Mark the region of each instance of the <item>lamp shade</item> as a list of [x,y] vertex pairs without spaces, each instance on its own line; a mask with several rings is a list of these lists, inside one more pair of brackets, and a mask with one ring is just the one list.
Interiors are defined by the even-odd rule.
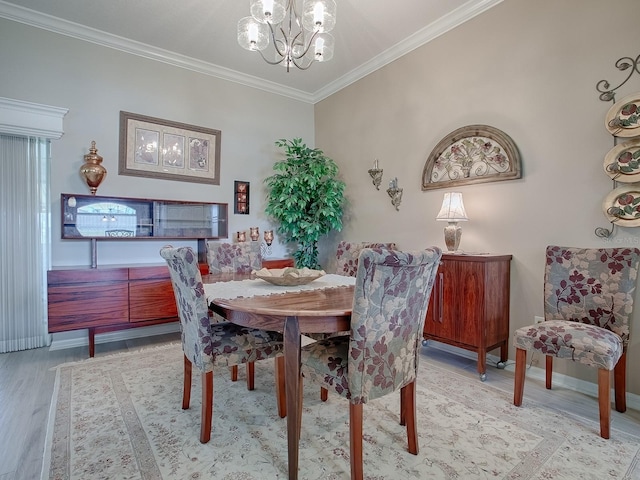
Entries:
[[462,194],[459,192],[445,192],[441,209],[436,218],[436,220],[441,221],[455,222],[460,221],[467,221],[468,219],[463,202]]

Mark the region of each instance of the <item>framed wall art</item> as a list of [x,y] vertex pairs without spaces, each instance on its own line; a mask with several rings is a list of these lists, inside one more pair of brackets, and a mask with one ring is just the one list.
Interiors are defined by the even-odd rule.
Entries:
[[520,155],[514,142],[507,134],[496,128],[485,125],[470,125],[455,130],[441,140],[432,151],[425,164],[422,179],[422,190],[446,188],[474,183],[479,183],[514,179],[521,178],[521,164]]
[[249,196],[250,186],[249,182],[241,181],[234,181],[234,214],[250,214],[249,207],[250,209]]
[[126,175],[218,185],[220,184],[220,157],[221,131],[121,111],[120,118],[119,174]]

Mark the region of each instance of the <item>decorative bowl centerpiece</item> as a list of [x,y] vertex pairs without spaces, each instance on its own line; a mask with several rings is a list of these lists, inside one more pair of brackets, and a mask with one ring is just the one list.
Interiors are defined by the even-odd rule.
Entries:
[[297,269],[292,267],[280,269],[271,269],[263,268],[257,271],[254,271],[256,277],[274,285],[285,286],[294,286],[307,284],[325,275],[325,271],[306,268]]

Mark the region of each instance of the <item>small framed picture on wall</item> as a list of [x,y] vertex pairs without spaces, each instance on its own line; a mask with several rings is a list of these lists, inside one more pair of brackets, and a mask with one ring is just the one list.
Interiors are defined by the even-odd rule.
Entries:
[[234,214],[249,214],[250,205],[249,198],[250,185],[249,182],[241,181],[234,181]]

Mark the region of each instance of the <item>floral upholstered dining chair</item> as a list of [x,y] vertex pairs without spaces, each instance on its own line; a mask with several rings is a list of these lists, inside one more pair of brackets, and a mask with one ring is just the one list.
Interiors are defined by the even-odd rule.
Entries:
[[600,435],[604,438],[609,438],[611,409],[610,400],[611,371],[614,371],[615,404],[618,412],[626,411],[626,352],[630,331],[629,325],[633,309],[634,294],[640,259],[640,250],[633,248],[579,248],[548,246],[546,250],[546,262],[544,280],[544,322],[520,328],[514,333],[513,342],[516,349],[516,363],[514,393],[514,405],[521,406],[523,396],[527,352],[538,352],[546,356],[546,388],[551,390],[553,358],[567,359],[598,369],[598,389],[600,421]]
[[422,251],[405,252],[380,248],[362,248],[356,277],[350,335],[333,337],[310,344],[303,348],[301,357],[303,377],[349,399],[349,408],[351,479],[358,480],[363,479],[363,405],[375,399],[399,390],[401,401],[400,423],[407,426],[409,452],[418,454],[418,441],[416,427],[416,382],[423,327],[432,289],[442,252],[435,246]]
[[[184,355],[184,380],[182,409],[189,409],[190,400],[193,364],[202,374],[202,396],[200,442],[206,443],[210,440],[213,408],[213,371],[216,366],[231,366],[276,357],[276,375],[284,379],[284,363],[282,355],[283,346],[282,334],[244,327],[228,322],[211,323],[201,275],[198,267],[197,256],[190,247],[175,248],[167,246],[161,249],[160,254],[166,261],[168,265],[175,296],[181,328],[182,344]],[[276,381],[276,385],[279,413],[284,411],[285,392],[280,389],[280,382]]]
[[337,247],[336,254],[336,274],[355,277],[357,271],[359,254],[363,248],[379,248],[396,249],[396,243],[384,243],[362,242],[358,243],[354,242],[340,241]]
[[[231,273],[250,273],[254,270],[260,270],[262,267],[262,258],[260,250],[259,242],[240,242],[235,244],[208,240],[205,243],[206,256],[210,274]],[[254,370],[254,366],[252,362],[247,365],[247,379],[251,381],[251,387],[253,386]],[[232,381],[237,381],[238,375],[238,366],[235,365],[230,368]],[[224,321],[224,319],[211,311],[211,316],[214,321]]]
[[207,261],[209,268],[209,273],[213,274],[222,273],[251,273],[252,270],[260,270],[262,267],[262,260],[259,242],[242,242],[233,244],[224,242],[206,241],[205,245]]

